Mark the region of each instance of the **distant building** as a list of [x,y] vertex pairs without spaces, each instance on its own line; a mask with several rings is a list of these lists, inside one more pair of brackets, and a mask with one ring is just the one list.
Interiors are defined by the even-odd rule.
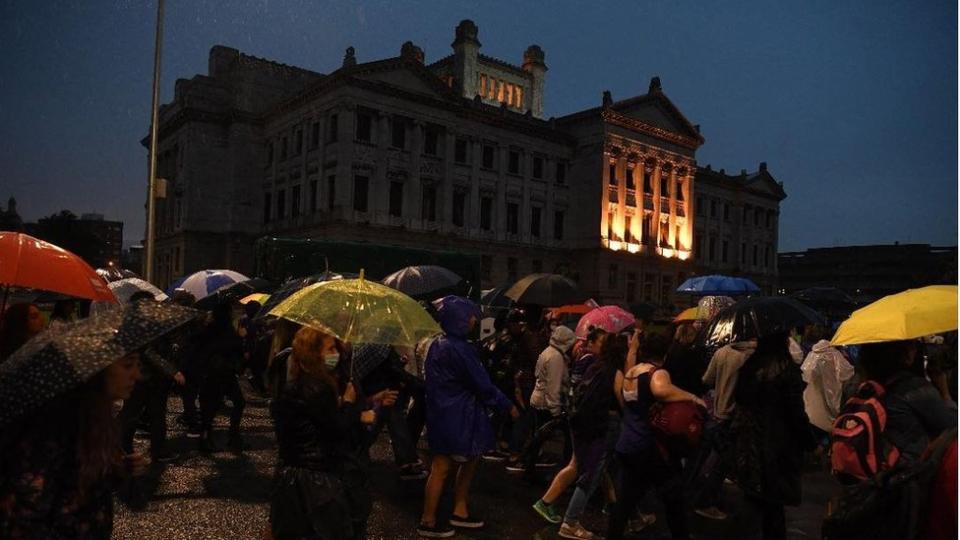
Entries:
[[143,245],[134,245],[122,251],[121,264],[122,268],[131,270],[139,275],[143,275]]
[[935,247],[928,244],[896,244],[892,245],[876,245],[815,248],[800,252],[779,253],[780,290],[787,294],[814,286],[835,287],[841,289],[859,300],[870,301],[886,295],[913,288],[934,284],[957,284],[957,247]]
[[25,225],[31,235],[59,246],[78,255],[94,268],[107,267],[110,263],[119,264],[122,256],[123,222],[105,220],[102,214],[84,214],[79,218],[67,210]]
[[0,230],[5,231],[9,231],[24,232],[24,223],[17,211],[17,203],[15,198],[10,197],[6,209],[0,208]]
[[757,171],[752,173],[742,170],[739,175],[728,175],[724,170],[714,171],[710,166],[698,168],[694,180],[696,192],[694,240],[695,265],[698,274],[723,274],[749,278],[757,284],[765,294],[774,294],[778,287],[777,253],[778,249],[780,202],[787,197],[782,185],[769,173],[766,162],[761,162]]

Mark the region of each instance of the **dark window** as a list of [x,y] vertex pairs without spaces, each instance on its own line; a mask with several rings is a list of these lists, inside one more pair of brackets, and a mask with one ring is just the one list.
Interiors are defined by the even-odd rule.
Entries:
[[703,245],[703,237],[699,234],[695,234],[695,250],[694,255],[696,259],[702,259],[703,253],[702,255]]
[[318,208],[318,181],[313,179],[310,183],[310,209],[311,213],[316,213]]
[[422,193],[422,219],[433,222],[436,221],[436,187],[431,185],[424,185]]
[[650,244],[652,239],[652,233],[653,221],[652,214],[646,214],[643,219],[642,224],[642,236],[641,241],[644,243]]
[[609,264],[608,275],[608,288],[616,288],[618,279],[618,264]]
[[277,193],[277,220],[283,220],[286,215],[285,194],[285,190],[279,190]]
[[337,141],[338,137],[338,114],[331,114],[328,119],[327,134],[327,142],[329,143]]
[[676,194],[677,194],[676,198],[679,202],[684,200],[683,189],[683,183],[679,181],[678,181],[676,185]]
[[670,248],[669,239],[669,228],[668,224],[661,221],[660,226],[660,246]]
[[518,275],[518,262],[517,258],[512,257],[508,257],[507,262],[507,267],[508,281],[513,282],[517,281]]
[[508,157],[508,172],[512,174],[520,174],[520,152],[515,150],[510,150]]
[[682,228],[678,224],[675,228],[675,249],[684,249],[684,247],[681,243],[682,233]]
[[764,252],[764,267],[770,267],[771,250],[770,246],[766,246]]
[[760,223],[760,216],[761,212],[760,209],[758,209],[754,211],[754,227],[758,227]]
[[336,179],[335,175],[330,175],[332,176],[328,176],[328,206],[327,204],[328,210],[333,210],[335,201]]
[[766,217],[766,226],[768,229],[772,227],[773,219],[773,215],[774,215],[773,211],[768,211]]
[[482,230],[492,230],[492,217],[493,199],[490,197],[482,197],[481,199],[480,226]]
[[533,159],[533,170],[532,172],[533,178],[539,179],[543,178],[543,158],[535,156]]
[[618,181],[616,175],[616,168],[615,164],[610,164],[608,167],[608,181],[609,185],[614,185],[614,186],[618,185]]
[[303,148],[303,129],[297,129],[295,133],[295,155],[299,155],[302,154]]
[[402,118],[398,118],[394,117],[392,121],[392,147],[400,149],[405,149],[406,123]]
[[519,208],[517,203],[507,203],[507,232],[511,234],[517,234],[519,229]]
[[625,228],[624,233],[624,241],[628,243],[632,243],[633,239],[631,230],[632,222],[632,216],[625,216],[625,220],[624,225]]
[[652,179],[652,172],[644,169],[642,173],[643,177],[643,188],[645,194],[653,194]]
[[558,162],[556,165],[556,184],[565,184],[566,168],[566,164]]
[[368,208],[368,187],[369,179],[365,176],[355,176],[354,183],[354,202],[353,207],[355,211],[362,212],[367,212]]
[[607,238],[612,240],[615,239],[614,230],[613,231],[614,213],[607,213],[608,220],[607,231]]
[[748,217],[749,207],[745,206],[743,207],[742,216],[742,224],[746,225],[748,222]]
[[315,149],[319,146],[320,138],[320,122],[313,122],[311,129],[311,149]]
[[716,200],[711,199],[710,202],[710,216],[711,218],[715,218],[717,214]]
[[713,263],[716,259],[716,238],[709,238],[708,243],[709,247],[708,248],[708,260]]
[[271,216],[272,201],[271,200],[271,193],[268,192],[264,194],[263,219],[263,223],[265,224],[270,222]]
[[268,166],[272,165],[274,157],[274,147],[272,142],[267,144],[266,153],[267,156],[266,161],[266,165]]
[[292,187],[291,192],[291,213],[292,217],[298,217],[300,214],[300,209],[301,187],[298,185]]
[[532,273],[542,273],[543,268],[543,264],[542,260],[538,259],[533,259],[532,262],[531,267]]
[[403,182],[392,181],[390,185],[389,204],[389,216],[400,217],[402,216],[403,197],[403,190],[404,186]]
[[531,207],[531,213],[530,230],[531,236],[536,238],[540,237],[541,229],[541,221],[542,209],[539,207],[533,206],[535,207]]
[[721,246],[721,263],[728,263],[728,244],[729,244],[727,240],[723,240]]
[[698,197],[696,198],[695,207],[695,211],[696,215],[703,216],[704,214],[703,204],[703,199],[702,197]]
[[356,114],[356,140],[367,142],[372,142],[372,118],[371,114],[364,112],[358,112]]
[[758,264],[758,247],[755,243],[755,245],[753,245],[753,266],[757,266]]
[[724,203],[723,206],[723,217],[724,221],[729,221],[730,217],[730,206],[728,203]]
[[455,226],[464,226],[465,220],[465,210],[467,193],[463,190],[458,189],[453,192],[452,210],[453,212],[452,221]]
[[661,197],[669,197],[669,179],[667,173],[662,173],[660,183],[660,193]]
[[457,163],[467,163],[467,140],[459,138],[455,140],[455,144],[454,161]]
[[284,136],[281,140],[281,144],[280,161],[287,159],[288,149],[288,138]]
[[563,240],[564,228],[564,211],[555,211],[554,222],[554,239],[559,240]]
[[424,135],[424,154],[429,155],[436,156],[438,151],[438,131],[435,127],[429,126],[425,128]]
[[490,169],[495,169],[495,147],[491,145],[484,145],[482,152],[482,164],[483,168]]
[[489,255],[481,255],[480,260],[480,269],[481,279],[486,280],[490,280],[492,275],[493,258]]
[[746,264],[747,256],[747,247],[746,243],[741,243],[740,258],[740,262],[741,266]]
[[635,190],[634,172],[634,168],[626,168],[625,170],[626,184],[626,188],[631,190]]
[[628,302],[633,302],[636,300],[637,274],[634,272],[627,272],[626,279],[626,294]]

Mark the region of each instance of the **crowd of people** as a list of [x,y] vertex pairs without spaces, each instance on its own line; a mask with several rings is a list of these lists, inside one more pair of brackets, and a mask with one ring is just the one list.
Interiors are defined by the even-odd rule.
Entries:
[[[713,349],[697,346],[697,322],[671,327],[672,334],[653,331],[643,319],[617,330],[592,327],[582,337],[535,305],[515,308],[498,318],[496,334],[482,341],[477,339],[482,310],[469,299],[449,295],[427,306],[443,331],[411,347],[346,343],[323,329],[259,317],[260,304],[218,303],[197,320],[116,361],[80,387],[56,399],[33,420],[5,428],[0,438],[0,538],[109,538],[112,524],[112,494],[115,490],[134,509],[147,504],[134,486],[149,462],[168,462],[178,458],[167,446],[167,405],[170,398],[181,400],[186,431],[202,453],[219,452],[223,441],[213,428],[226,400],[231,403],[226,446],[233,452],[244,452],[242,417],[250,393],[268,400],[275,429],[277,456],[268,527],[272,538],[364,539],[371,506],[369,449],[385,426],[401,480],[424,481],[423,510],[415,529],[422,538],[443,538],[486,526],[470,503],[470,486],[480,466],[502,466],[522,482],[556,470],[542,496],[532,503],[531,518],[559,525],[558,536],[571,539],[620,538],[649,526],[658,519],[640,502],[651,493],[659,498],[672,539],[690,538],[688,510],[713,521],[729,518],[720,496],[725,480],[736,483],[761,516],[763,539],[786,538],[786,507],[801,503],[803,470],[810,460],[831,460],[836,420],[871,381],[884,389],[885,431],[902,468],[923,461],[931,443],[957,427],[955,386],[946,382],[956,370],[956,331],[935,342],[899,341],[840,349],[829,344],[826,328],[813,326],[768,334]],[[0,363],[43,331],[44,321],[36,305],[15,304],[6,309],[0,329]],[[580,520],[593,497],[610,517],[605,531],[589,531]],[[55,310],[51,325],[63,325],[79,316],[76,302]],[[135,450],[134,435],[139,428],[149,433],[149,460]],[[443,491],[453,482],[453,508],[439,512]],[[180,290],[168,302],[191,307],[197,299]],[[424,431],[430,462],[417,450]],[[695,423],[696,438],[681,432]],[[148,294],[130,302],[154,302]]]

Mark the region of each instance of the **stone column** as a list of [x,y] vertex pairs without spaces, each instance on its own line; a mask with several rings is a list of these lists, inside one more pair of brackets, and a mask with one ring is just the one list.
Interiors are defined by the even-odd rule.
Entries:
[[[334,215],[341,217],[352,214],[353,184],[353,167],[356,105],[348,101],[344,106],[338,109],[338,140],[336,176],[336,187],[334,195]],[[336,207],[340,207],[340,214],[336,212]]]
[[611,156],[608,152],[604,152],[602,160],[601,174],[602,184],[601,211],[601,236],[606,237],[608,242],[613,239],[608,237],[608,231],[612,230],[608,220],[609,208],[609,173]]
[[616,160],[616,168],[618,179],[618,197],[617,214],[615,217],[615,224],[620,240],[624,242],[626,241],[626,193],[626,159],[621,156]]
[[480,165],[482,157],[482,142],[478,137],[474,137],[471,146],[472,150],[471,157],[470,190],[465,211],[464,221],[464,225],[468,230],[479,229],[480,187]]
[[528,159],[533,155],[525,152],[521,155],[522,165],[520,169],[521,175],[521,201],[519,209],[518,224],[518,231],[522,242],[529,242],[531,237],[530,231],[531,199],[531,192],[530,187],[531,177],[532,159]]
[[652,178],[653,188],[653,226],[651,232],[653,239],[654,252],[656,252],[660,244],[660,237],[661,215],[662,210],[661,205],[660,181],[662,172],[662,163],[658,160],[654,166]]
[[448,129],[445,134],[445,140],[446,144],[444,150],[443,176],[437,184],[436,195],[436,199],[437,219],[440,223],[440,230],[449,230],[452,220],[452,206],[451,202],[452,196],[453,177],[455,152],[456,134],[452,132]]
[[[541,220],[541,231],[540,243],[543,245],[551,245],[556,242],[553,235],[554,227],[554,215],[555,207],[554,203],[555,191],[555,176],[551,177],[547,171],[551,170],[555,171],[556,160],[544,158],[544,175],[547,187],[546,198],[542,211]],[[545,262],[545,270],[552,267]]]
[[507,169],[509,157],[509,148],[498,144],[497,147],[500,163],[498,170],[497,189],[493,215],[494,230],[496,231],[496,238],[501,241],[505,241],[507,232],[506,221],[506,201]]
[[370,205],[369,211],[373,216],[372,222],[388,222],[389,196],[389,187],[386,175],[389,162],[389,153],[387,149],[390,144],[391,131],[389,115],[379,112],[378,117],[377,149],[375,153],[374,169],[371,176],[368,198]]
[[669,238],[668,241],[670,245],[676,247],[677,243],[676,234],[676,221],[677,213],[676,209],[678,203],[676,199],[676,171],[677,167],[673,165],[670,170],[668,184],[668,190],[670,194],[669,234]]
[[421,169],[424,135],[424,122],[420,120],[415,120],[413,125],[411,147],[411,165],[409,171],[409,176],[404,187],[404,201],[402,207],[402,212],[405,220],[410,219],[418,219],[421,211],[420,205],[421,199]]

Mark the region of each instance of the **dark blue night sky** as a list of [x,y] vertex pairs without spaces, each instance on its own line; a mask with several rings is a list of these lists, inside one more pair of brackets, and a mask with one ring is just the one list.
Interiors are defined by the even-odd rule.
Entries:
[[[478,25],[484,54],[520,64],[523,49],[534,42],[544,47],[548,68],[546,114],[557,116],[600,104],[602,91],[609,88],[616,100],[646,92],[650,76],[660,75],[665,91],[708,140],[697,154],[698,163],[737,172],[765,161],[789,194],[782,207],[781,251],[820,246],[895,242],[957,244],[957,1],[653,2],[377,2],[168,0],[163,57],[162,100],[171,98],[174,80],[206,72],[208,51],[213,44],[229,45],[254,55],[323,72],[339,67],[345,47],[354,45],[360,62],[398,55],[401,43],[410,39],[425,50],[428,63],[448,54],[458,20],[471,17]],[[16,196],[23,217],[32,220],[66,207],[76,212],[97,212],[125,221],[125,244],[136,243],[142,236],[147,152],[138,142],[148,131],[155,3],[147,1],[0,1],[0,199]]]

